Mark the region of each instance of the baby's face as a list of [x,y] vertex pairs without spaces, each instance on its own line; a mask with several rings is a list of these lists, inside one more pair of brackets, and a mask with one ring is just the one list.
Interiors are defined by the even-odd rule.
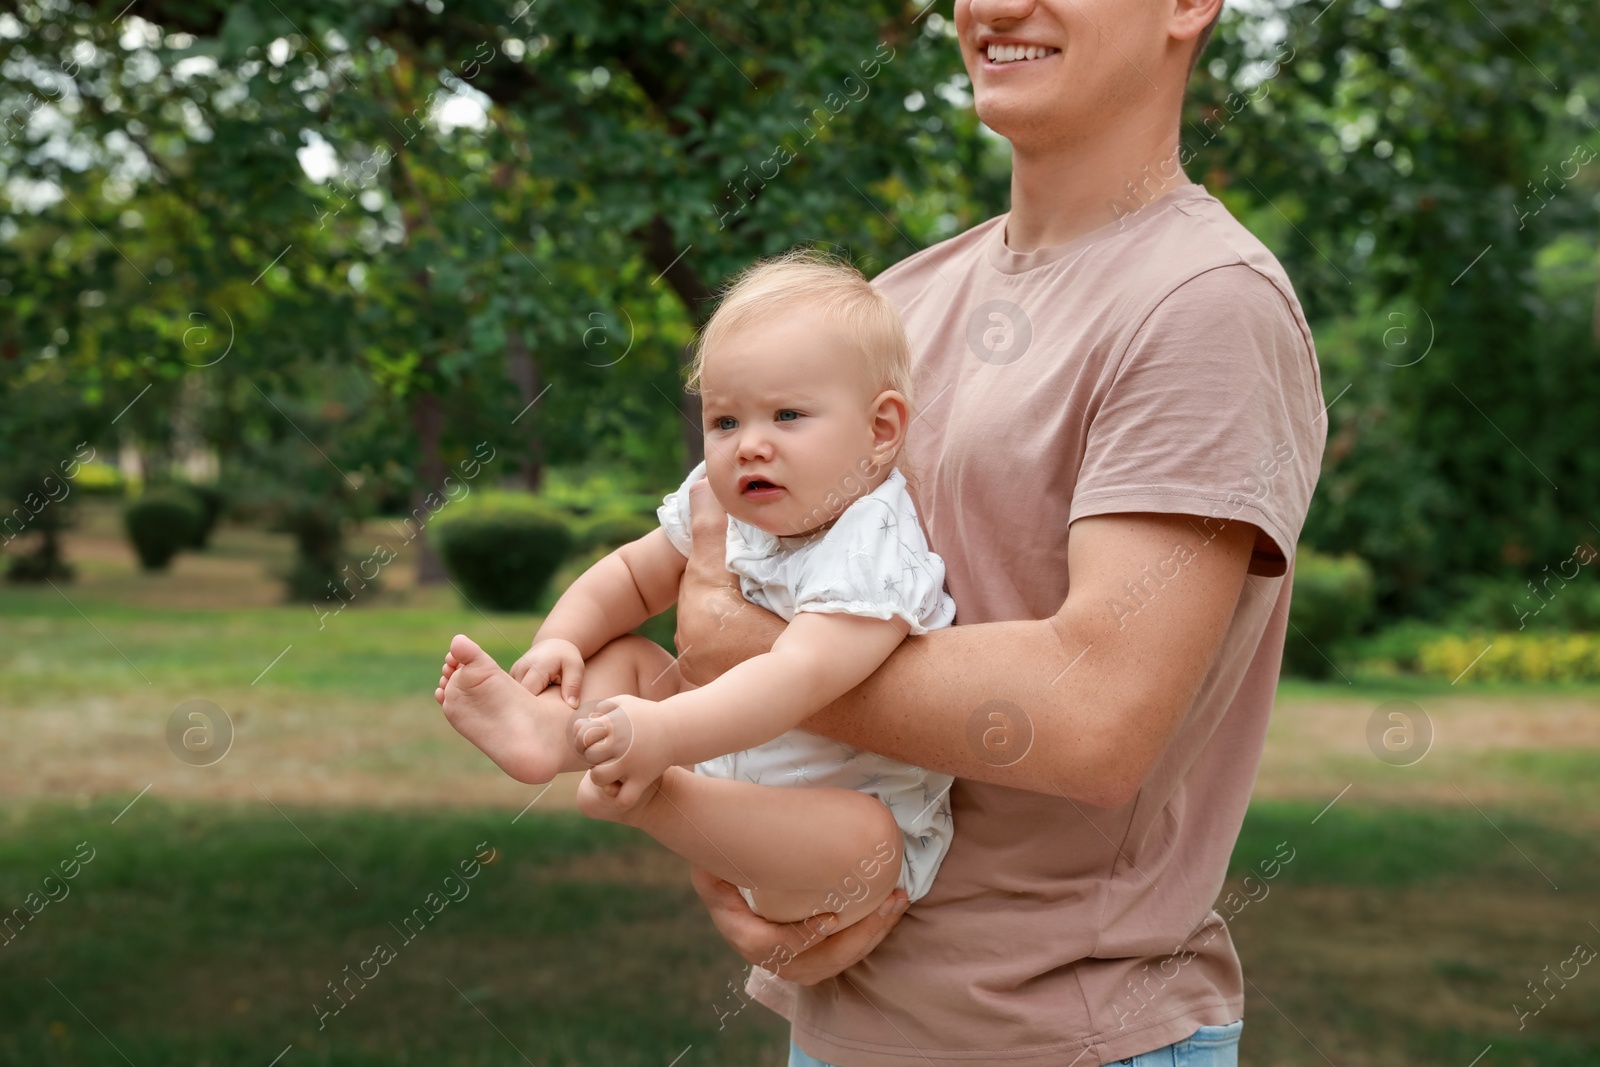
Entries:
[[[735,518],[782,537],[804,533],[832,521],[850,501],[876,487],[887,474],[885,445],[875,440],[873,412],[879,395],[867,378],[860,355],[828,320],[805,308],[793,308],[771,319],[749,324],[706,352],[700,377],[708,480],[722,506]],[[874,472],[863,488],[862,470]]]

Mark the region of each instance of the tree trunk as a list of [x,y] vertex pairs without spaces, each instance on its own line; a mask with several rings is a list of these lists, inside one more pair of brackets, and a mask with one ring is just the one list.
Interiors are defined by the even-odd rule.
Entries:
[[[443,408],[439,397],[431,393],[419,393],[414,397],[411,408],[412,427],[418,443],[420,479],[412,494],[412,514],[425,519],[437,508],[429,509],[425,499],[436,492],[442,495],[446,469],[439,452],[443,426]],[[436,584],[445,581],[446,573],[440,558],[431,545],[429,537],[425,531],[417,540],[417,580],[419,585]]]
[[542,387],[538,363],[527,347],[521,327],[513,325],[507,329],[506,340],[508,375],[517,388],[523,407],[523,414],[517,418],[517,429],[526,435],[527,446],[521,470],[523,483],[530,492],[539,492],[543,483],[544,461],[540,414],[536,407],[532,407]]

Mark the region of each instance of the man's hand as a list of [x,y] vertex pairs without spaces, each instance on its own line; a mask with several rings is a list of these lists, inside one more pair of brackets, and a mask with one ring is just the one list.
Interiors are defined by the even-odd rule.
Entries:
[[624,809],[631,809],[651,784],[674,762],[667,717],[658,703],[630,695],[620,695],[601,701],[591,715],[574,721],[574,741],[581,755],[591,766],[589,777]]
[[[744,602],[736,577],[726,566],[727,513],[716,498],[706,479],[699,479],[690,488],[692,549],[681,583],[677,604],[675,644],[680,653],[679,672],[685,679],[698,686],[708,684],[720,671],[695,671],[694,665],[708,663],[710,647],[729,613],[738,609],[734,601]],[[696,647],[702,653],[698,658],[692,654]]]
[[[681,676],[695,686],[704,686],[736,663],[767,650],[782,628],[782,620],[750,604],[739,591],[738,578],[726,567],[727,514],[703,478],[690,487],[692,551],[682,579],[677,604],[675,643],[680,653],[678,665]],[[767,641],[759,648],[743,649],[743,641],[735,646],[728,624],[737,618],[740,622],[764,616],[775,624]]]
[[826,913],[798,923],[772,923],[752,911],[736,886],[699,867],[691,867],[691,880],[723,938],[747,961],[807,987],[835,976],[866,957],[894,926],[909,905],[905,889],[897,887],[878,909],[837,934],[827,935],[827,920],[837,921],[837,915]]

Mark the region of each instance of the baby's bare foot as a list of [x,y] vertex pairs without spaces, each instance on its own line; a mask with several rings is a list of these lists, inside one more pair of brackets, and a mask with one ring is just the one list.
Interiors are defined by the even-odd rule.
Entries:
[[577,754],[573,746],[571,720],[580,714],[562,702],[556,689],[551,697],[537,697],[510,677],[484,649],[462,634],[452,640],[436,695],[450,724],[513,778],[528,784],[546,784],[562,771],[586,769],[588,765]]

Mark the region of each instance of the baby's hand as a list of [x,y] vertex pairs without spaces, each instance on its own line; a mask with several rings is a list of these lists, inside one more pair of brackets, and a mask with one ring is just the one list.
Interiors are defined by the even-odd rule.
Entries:
[[591,768],[590,776],[623,809],[631,809],[654,781],[673,763],[666,718],[656,702],[630,695],[621,695],[601,701],[591,716],[577,719],[574,724],[574,743]]
[[559,681],[562,696],[566,703],[575,708],[579,705],[579,695],[584,666],[583,659],[578,649],[572,642],[560,639],[549,639],[537,642],[512,665],[509,672],[512,678],[535,694],[540,694],[551,684]]

